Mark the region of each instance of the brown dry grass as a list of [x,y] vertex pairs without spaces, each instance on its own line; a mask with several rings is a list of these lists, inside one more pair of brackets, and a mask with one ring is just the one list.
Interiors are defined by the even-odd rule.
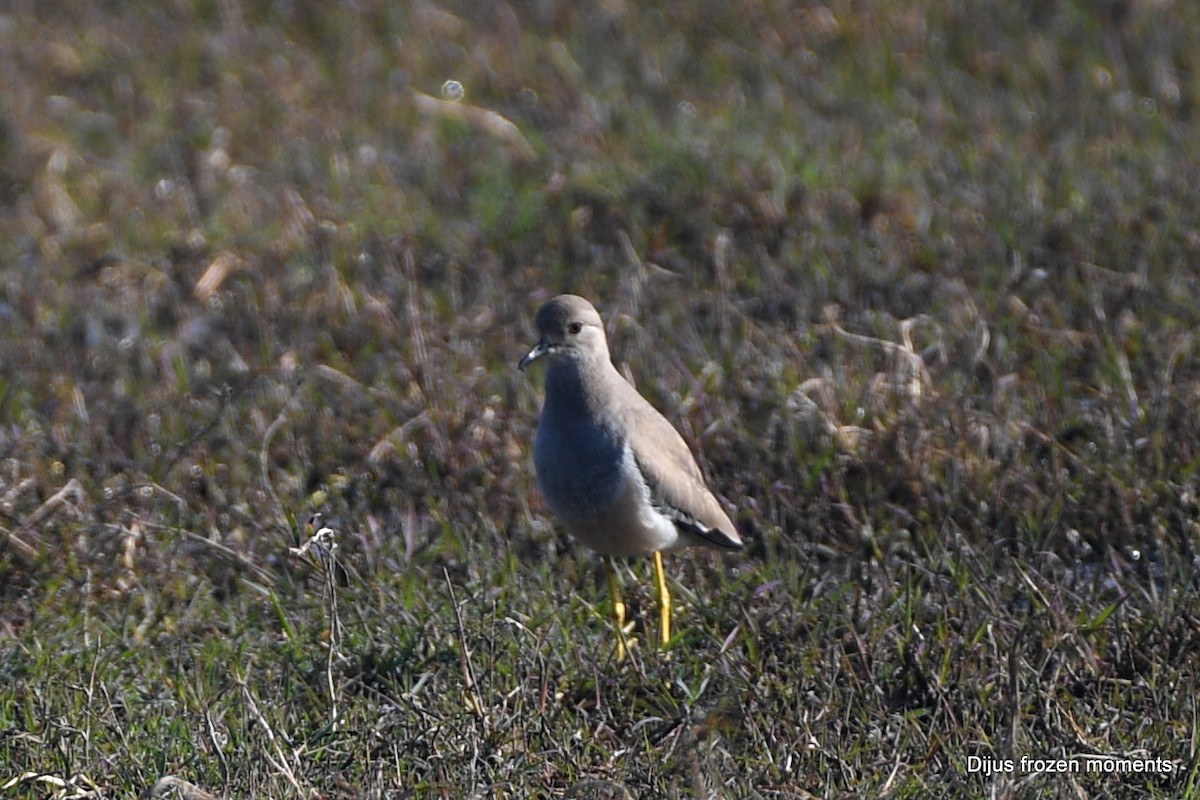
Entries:
[[[1145,2],[1086,4],[599,4],[276,4],[177,2],[158,8],[21,3],[0,14],[0,783],[15,797],[131,795],[175,775],[223,796],[552,796],[625,790],[637,796],[1195,796],[1196,696],[1197,333],[1197,15],[1189,5]],[[591,296],[605,315],[620,364],[685,433],[752,544],[745,558],[673,557],[681,632],[669,654],[643,648],[627,666],[609,660],[594,561],[550,525],[527,465],[539,388],[514,371],[540,301],[563,289]],[[1074,757],[1091,753],[1169,759],[1170,774],[972,775],[967,758]],[[291,553],[317,509],[338,533],[337,563]],[[643,564],[627,587],[636,619],[653,619]],[[438,96],[448,78],[466,88],[456,105]]]

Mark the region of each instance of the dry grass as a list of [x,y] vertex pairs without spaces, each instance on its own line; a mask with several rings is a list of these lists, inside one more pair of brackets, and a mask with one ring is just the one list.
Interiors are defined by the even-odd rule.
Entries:
[[[770,4],[356,4],[177,3],[157,8],[20,3],[0,16],[0,794],[16,797],[185,796],[463,797],[1197,796],[1197,691],[1198,293],[1198,15],[1189,4]],[[674,556],[679,635],[668,654],[642,646],[624,666],[610,660],[597,563],[550,524],[527,463],[539,391],[514,369],[540,301],[566,289],[595,299],[622,367],[685,433],[751,542],[745,557]],[[967,759],[1081,758],[1092,754],[1169,760],[1170,773],[973,774]],[[647,564],[634,563],[627,587],[633,619],[653,619]],[[299,552],[311,512],[321,511],[337,538]],[[459,102],[439,94],[450,79],[466,90]]]

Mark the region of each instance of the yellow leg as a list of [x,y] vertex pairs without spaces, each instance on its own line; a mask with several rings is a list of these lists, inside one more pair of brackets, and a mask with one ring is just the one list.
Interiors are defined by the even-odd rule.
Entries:
[[654,568],[656,581],[658,589],[660,612],[660,623],[661,643],[665,646],[670,642],[671,634],[671,597],[667,586],[662,555],[660,551],[655,551],[654,556]]
[[620,590],[611,558],[604,556],[603,561],[605,569],[617,636],[616,659],[619,663],[626,658],[628,649],[627,640],[627,635],[630,629],[625,622],[626,607],[621,597]]

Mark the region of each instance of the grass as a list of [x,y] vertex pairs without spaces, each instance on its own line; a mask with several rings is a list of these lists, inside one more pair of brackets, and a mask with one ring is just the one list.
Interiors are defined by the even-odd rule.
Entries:
[[[157,9],[19,3],[0,18],[0,796],[64,798],[179,793],[180,780],[222,797],[858,797],[1197,797],[1197,395],[1197,123],[1200,16],[1187,4],[785,3],[559,5],[206,3],[181,1]],[[604,313],[617,362],[685,434],[750,544],[744,557],[689,553],[667,559],[677,600],[675,642],[656,651],[650,564],[632,561],[623,579],[641,643],[628,663],[613,663],[600,564],[552,524],[528,463],[541,387],[515,370],[539,303],[561,290],[588,295]],[[317,510],[337,533],[338,548],[296,553]],[[1088,756],[1159,760],[1151,772],[1087,771]],[[1073,759],[1082,771],[1063,775],[1019,768],[1022,759]],[[466,90],[453,109],[432,101],[451,78]],[[971,758],[1014,761],[1014,769],[973,770]]]

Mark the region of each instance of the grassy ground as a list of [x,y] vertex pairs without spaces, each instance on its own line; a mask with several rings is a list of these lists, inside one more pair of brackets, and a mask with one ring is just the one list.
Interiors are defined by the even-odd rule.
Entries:
[[[1200,795],[1200,601],[1197,566],[1200,237],[1200,6],[1162,1],[785,3],[250,3],[177,0],[149,10],[135,4],[11,3],[0,17],[0,797],[132,797],[169,775],[226,797],[1046,797],[1195,797]],[[625,588],[643,640],[628,663],[613,663],[598,561],[555,529],[535,489],[529,455],[541,387],[516,371],[538,303],[564,289],[592,297],[606,317],[617,360],[684,433],[751,544],[745,556],[673,555],[678,635],[667,653],[656,651],[648,563],[631,562]],[[314,510],[338,532],[337,565],[293,553]],[[1020,759],[1071,759],[1079,774],[1046,774]],[[444,81],[461,82],[461,103],[443,101]],[[981,772],[973,758],[1015,762]]]

